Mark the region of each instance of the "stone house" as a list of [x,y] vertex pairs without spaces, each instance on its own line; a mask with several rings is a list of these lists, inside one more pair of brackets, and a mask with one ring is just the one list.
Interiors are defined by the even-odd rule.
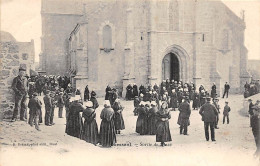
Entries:
[[34,41],[32,40],[29,42],[19,42],[15,40],[15,39],[10,33],[1,31],[0,38],[0,52],[1,50],[0,59],[0,110],[1,108],[0,114],[0,118],[1,120],[4,116],[6,118],[12,116],[12,114],[14,106],[14,93],[11,87],[13,79],[18,75],[19,67],[22,66],[26,67],[27,71],[26,72],[29,77],[30,71],[30,69],[34,69],[35,50],[34,49]]
[[67,0],[62,2],[55,0],[42,0],[42,20],[43,24],[42,49],[42,68],[49,74],[70,74],[72,78],[72,83],[83,91],[86,84],[92,89],[96,90],[99,96],[104,96],[106,85],[116,86],[124,95],[125,87],[130,83],[135,83],[139,86],[149,83],[159,83],[166,78],[188,82],[193,82],[198,86],[202,83],[209,91],[214,81],[217,86],[217,93],[222,94],[225,82],[229,82],[232,92],[240,92],[245,82],[250,80],[250,75],[247,70],[247,50],[244,44],[244,33],[246,26],[243,19],[234,14],[231,10],[220,1],[192,0],[140,0],[136,1],[130,0],[101,0],[97,1],[85,0]]

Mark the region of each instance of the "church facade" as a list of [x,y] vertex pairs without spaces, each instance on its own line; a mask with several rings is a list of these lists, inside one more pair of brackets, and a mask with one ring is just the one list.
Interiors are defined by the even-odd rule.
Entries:
[[129,0],[104,0],[100,1],[80,0],[75,1],[66,0],[62,3],[56,0],[42,0],[42,24],[43,28],[41,62],[41,67],[48,74],[69,74],[72,78],[72,84],[83,90],[88,83],[90,90],[95,90],[99,96],[104,95],[106,86],[116,87],[124,95],[125,87],[130,83],[135,83],[139,86],[154,83],[160,84],[162,80],[167,79],[195,83],[197,87],[202,84],[209,91],[214,81],[217,86],[218,94],[222,94],[225,81],[230,84],[232,92],[240,92],[245,82],[250,80],[250,75],[247,70],[247,50],[244,44],[244,32],[246,25],[242,18],[237,16],[220,1],[190,0],[156,0],[152,1],[142,0],[135,1]]

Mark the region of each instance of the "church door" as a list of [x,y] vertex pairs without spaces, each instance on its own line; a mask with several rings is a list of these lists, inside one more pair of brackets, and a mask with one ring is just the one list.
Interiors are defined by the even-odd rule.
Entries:
[[179,62],[179,61],[176,55],[172,53],[167,54],[163,59],[162,64],[162,79],[165,80],[167,79],[172,80],[179,81],[180,77]]

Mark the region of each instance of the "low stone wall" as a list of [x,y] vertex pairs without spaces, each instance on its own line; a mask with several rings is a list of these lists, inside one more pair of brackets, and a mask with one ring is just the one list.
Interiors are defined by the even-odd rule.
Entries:
[[0,42],[0,48],[1,52],[0,57],[0,105],[0,121],[4,118],[10,118],[12,115],[14,107],[14,93],[11,87],[13,79],[18,75],[18,71],[20,66],[28,67],[27,68],[27,73],[29,73],[28,63],[28,57],[23,57],[21,52],[20,54],[19,50],[19,46],[20,45],[15,42]]

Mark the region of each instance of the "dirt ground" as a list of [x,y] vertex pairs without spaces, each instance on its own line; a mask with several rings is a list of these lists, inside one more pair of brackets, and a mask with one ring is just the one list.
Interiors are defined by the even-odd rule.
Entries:
[[[132,165],[136,166],[141,165],[160,165],[193,166],[255,166],[259,164],[259,160],[253,156],[256,149],[247,114],[247,110],[242,107],[247,106],[244,102],[242,95],[232,95],[227,99],[220,98],[221,115],[220,113],[219,129],[215,130],[217,142],[205,141],[203,122],[197,110],[192,110],[190,119],[191,123],[188,129],[189,136],[179,135],[179,125],[177,125],[178,111],[171,111],[170,128],[173,141],[168,143],[166,147],[157,146],[155,140],[155,136],[141,136],[135,133],[135,126],[137,117],[133,115],[133,101],[120,101],[125,108],[123,113],[126,129],[122,131],[122,135],[117,135],[117,145],[110,148],[104,148],[87,143],[85,141],[69,136],[65,132],[65,118],[61,119],[57,118],[59,109],[55,109],[54,126],[50,126],[40,125],[41,131],[36,131],[34,127],[30,127],[27,123],[22,121],[12,122],[5,120],[1,122],[1,134],[0,138],[1,146],[1,156],[0,160],[2,166],[13,166],[17,165],[21,166],[26,165],[50,166],[93,165]],[[222,124],[224,101],[228,100],[231,107],[230,118],[230,124]],[[98,127],[100,124],[100,113],[102,109],[103,99],[98,99],[100,104],[100,108],[96,110]],[[260,95],[252,97],[254,99],[259,99]]]

